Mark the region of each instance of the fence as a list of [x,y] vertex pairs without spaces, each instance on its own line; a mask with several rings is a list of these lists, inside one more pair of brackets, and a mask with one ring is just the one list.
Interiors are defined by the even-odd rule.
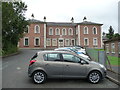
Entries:
[[102,64],[108,69],[114,72],[118,73],[118,66],[113,66],[110,62],[110,61],[107,56],[105,51],[103,50],[96,49],[92,48],[86,48],[86,51],[88,55],[89,55],[91,59]]

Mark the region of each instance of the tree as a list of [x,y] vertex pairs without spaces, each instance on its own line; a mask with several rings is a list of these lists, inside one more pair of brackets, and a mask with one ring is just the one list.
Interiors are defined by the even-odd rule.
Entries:
[[2,5],[2,41],[3,47],[2,47],[4,51],[8,51],[8,48],[12,47],[10,46],[12,45],[16,47],[17,47],[17,44],[20,38],[23,37],[23,33],[26,27],[26,25],[29,23],[24,19],[26,19],[24,15],[25,15],[25,11],[27,10],[27,5],[24,4],[26,3],[18,2],[3,2]]
[[110,26],[108,31],[110,32],[106,35],[108,39],[112,39],[114,35],[114,28],[113,30],[112,26]]

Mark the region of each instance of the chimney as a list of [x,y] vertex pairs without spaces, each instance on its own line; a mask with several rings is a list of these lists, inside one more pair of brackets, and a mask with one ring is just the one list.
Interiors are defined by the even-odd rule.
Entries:
[[44,15],[44,22],[46,22],[46,17]]
[[86,15],[83,19],[83,21],[86,21],[87,20]]
[[73,24],[74,22],[74,18],[72,16],[71,20]]

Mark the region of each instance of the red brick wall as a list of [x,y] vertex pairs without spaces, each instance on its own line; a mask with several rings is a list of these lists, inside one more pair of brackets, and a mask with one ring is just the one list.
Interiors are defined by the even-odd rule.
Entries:
[[[44,46],[44,24],[30,24],[29,29],[29,33],[24,34],[24,37],[29,37],[29,46],[24,46],[24,38],[21,38],[20,42],[19,43],[19,47],[22,48],[43,48]],[[40,46],[34,46],[34,38],[36,37],[40,37]],[[40,33],[34,33],[34,27],[35,25],[39,25],[40,27]]]
[[[97,47],[100,48],[101,48],[101,26],[97,25],[80,25],[80,42],[81,46],[85,47],[84,46],[84,38],[88,38],[89,39],[89,43],[88,47],[92,48],[93,46],[94,48],[93,43],[93,38],[97,38],[98,39],[98,43]],[[95,26],[97,29],[97,34],[93,34],[93,30],[91,29]],[[84,27],[87,26],[88,28],[88,34],[84,34]]]

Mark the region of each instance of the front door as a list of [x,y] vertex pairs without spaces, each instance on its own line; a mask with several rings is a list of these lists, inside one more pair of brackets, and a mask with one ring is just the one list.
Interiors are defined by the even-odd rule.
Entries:
[[63,39],[59,39],[58,43],[59,47],[64,47],[64,40]]

